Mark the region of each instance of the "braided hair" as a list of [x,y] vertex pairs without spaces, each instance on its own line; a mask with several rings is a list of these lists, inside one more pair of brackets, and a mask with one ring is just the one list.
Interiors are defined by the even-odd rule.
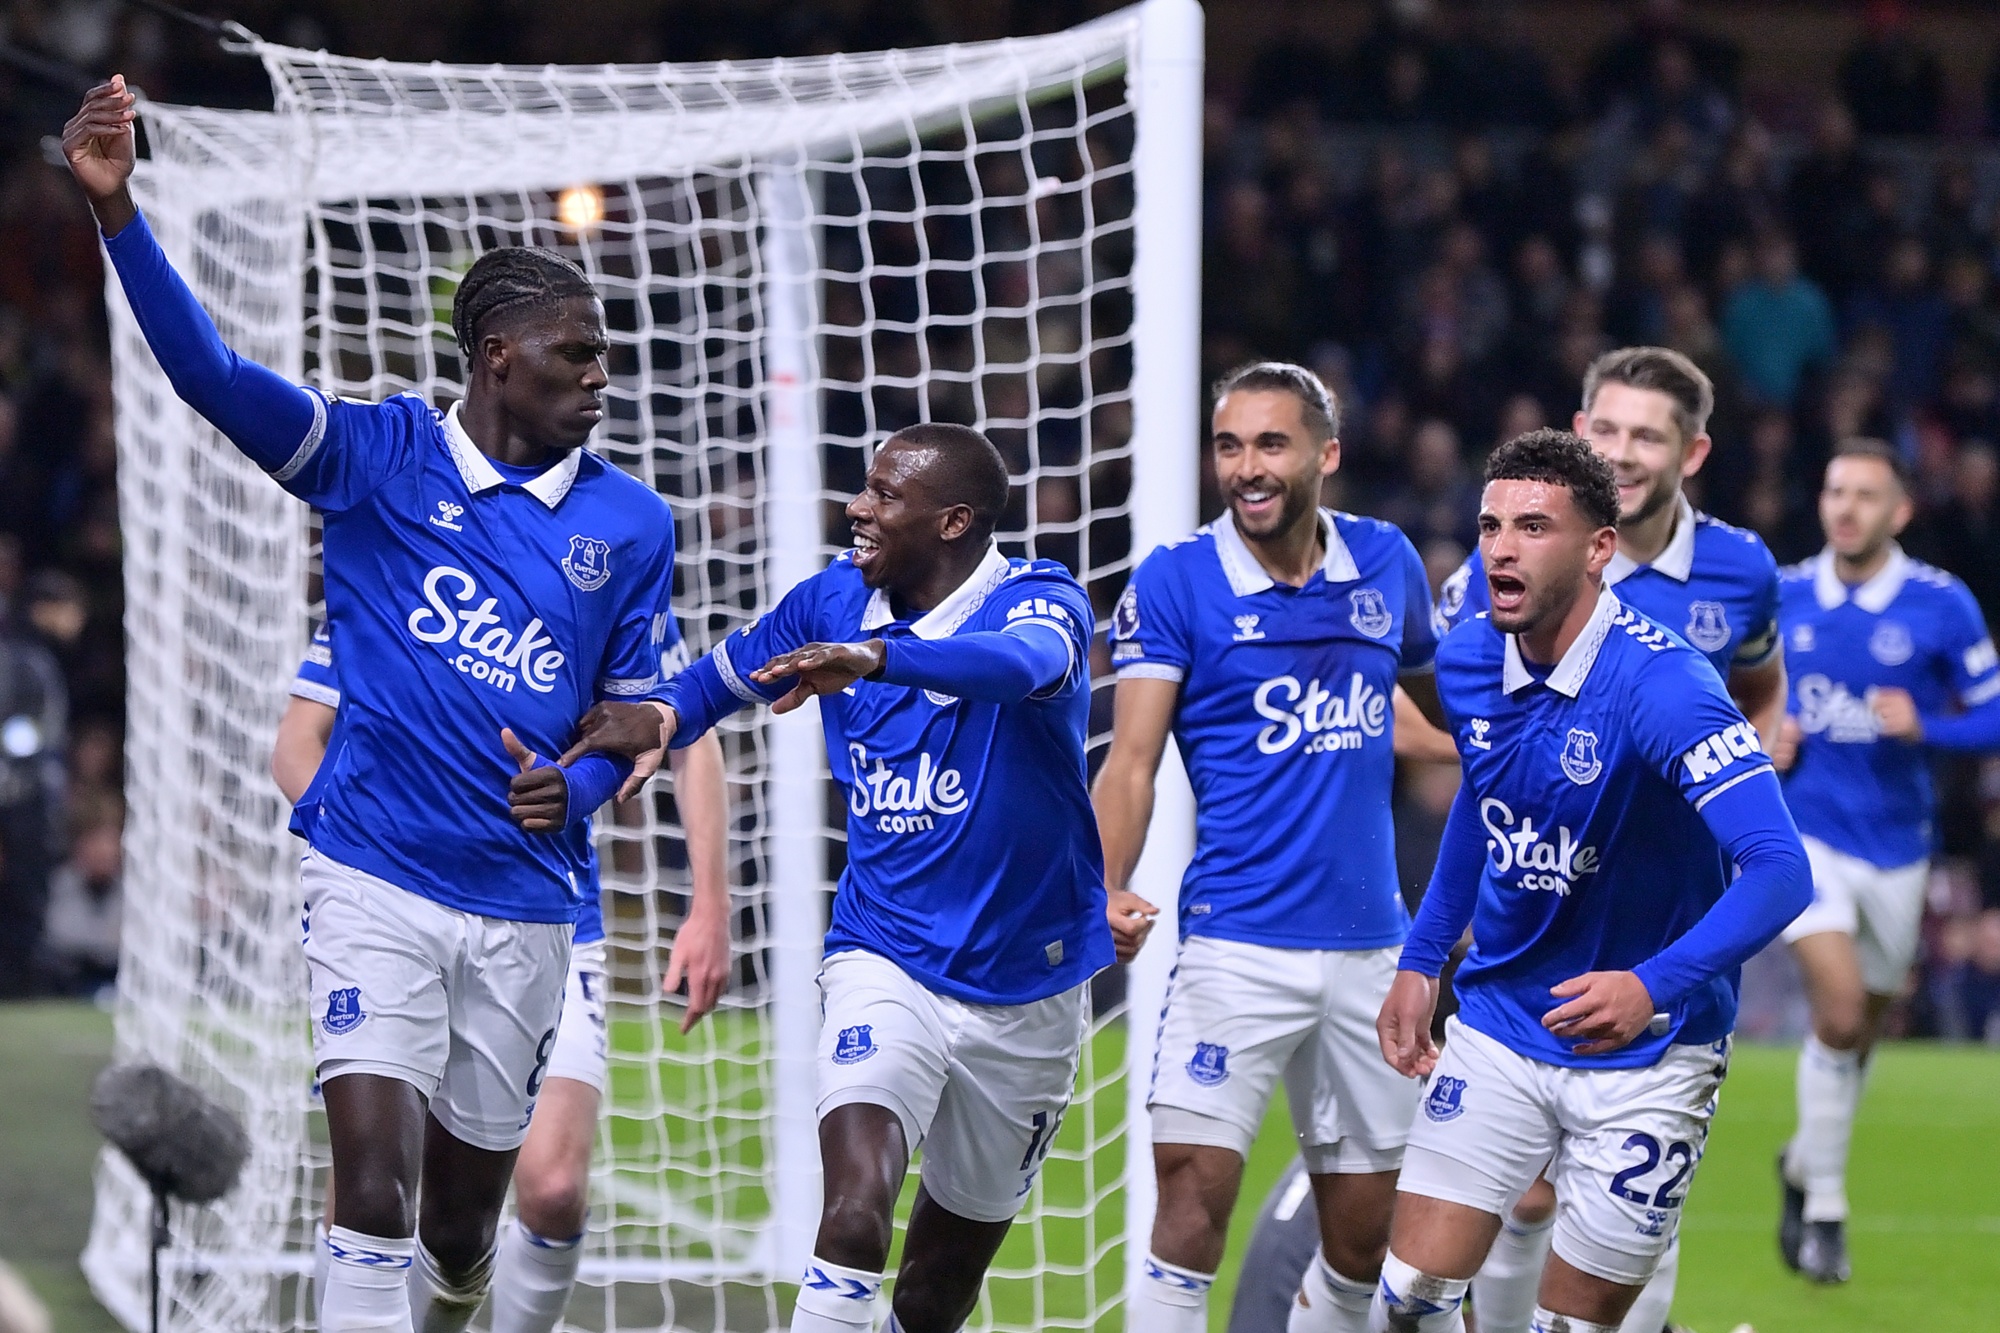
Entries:
[[554,251],[545,248],[521,246],[489,250],[474,263],[457,288],[452,307],[452,329],[460,348],[469,359],[473,355],[482,325],[502,312],[521,313],[578,298],[596,299],[597,293],[581,267]]

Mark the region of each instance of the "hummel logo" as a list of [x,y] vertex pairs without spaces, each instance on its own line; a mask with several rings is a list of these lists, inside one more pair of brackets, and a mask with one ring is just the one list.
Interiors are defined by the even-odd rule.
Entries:
[[447,500],[441,500],[436,503],[439,513],[429,516],[429,522],[436,526],[456,532],[462,532],[463,528],[456,520],[464,514],[464,507]]
[[1489,751],[1492,747],[1488,736],[1491,726],[1490,720],[1483,718],[1473,718],[1470,722],[1470,736],[1468,742],[1472,747]]
[[1234,617],[1236,632],[1233,636],[1233,641],[1242,642],[1264,639],[1266,636],[1263,631],[1257,628],[1260,617],[1255,614],[1244,614]]

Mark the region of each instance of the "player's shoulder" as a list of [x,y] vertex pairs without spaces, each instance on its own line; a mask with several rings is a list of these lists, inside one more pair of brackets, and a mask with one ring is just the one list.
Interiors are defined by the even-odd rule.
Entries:
[[[983,600],[986,607],[1004,607],[1010,620],[1030,613],[1020,609],[1024,603],[1031,607],[1036,599],[1057,600],[1074,612],[1087,618],[1089,614],[1089,601],[1084,589],[1068,568],[1057,561],[1046,559],[1026,559],[1017,557],[1009,560],[1005,571]],[[1087,619],[1083,629],[1087,633],[1089,628]]]
[[1733,525],[1700,511],[1695,511],[1695,558],[1706,568],[1739,573],[1767,581],[1777,576],[1777,562],[1761,536],[1752,530]]
[[1416,553],[1414,546],[1400,527],[1383,519],[1340,511],[1324,511],[1342,540],[1356,558],[1356,563],[1365,568],[1372,558],[1381,559]]
[[1809,587],[1815,579],[1818,565],[1817,555],[1779,567],[1777,572],[1781,586],[1789,590],[1800,586]]
[[1942,568],[1914,558],[1908,558],[1904,588],[1915,590],[1918,596],[1947,599],[1955,601],[1962,597],[1969,599],[1971,595],[1968,586],[1957,576]]
[[665,497],[652,487],[591,451],[583,450],[580,455],[574,487],[589,495],[594,505],[630,518],[645,533],[657,532],[663,523],[670,532],[673,521],[671,507]]
[[1608,658],[1613,673],[1632,684],[1635,699],[1672,707],[1677,700],[1722,689],[1722,680],[1709,658],[1674,630],[1624,603],[1610,621],[1599,657]]
[[1222,519],[1217,519],[1174,541],[1161,544],[1146,555],[1138,567],[1138,573],[1148,573],[1156,579],[1170,571],[1185,578],[1199,566],[1220,571],[1217,552],[1217,539]]
[[1435,663],[1438,670],[1476,669],[1482,665],[1499,662],[1504,652],[1504,637],[1491,623],[1489,612],[1482,610],[1466,617],[1450,628],[1437,643]]

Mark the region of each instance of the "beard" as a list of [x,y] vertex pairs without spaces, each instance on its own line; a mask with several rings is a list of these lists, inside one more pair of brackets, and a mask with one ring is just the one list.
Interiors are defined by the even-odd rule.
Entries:
[[1232,492],[1228,498],[1231,515],[1239,531],[1250,538],[1265,539],[1286,532],[1316,512],[1319,493],[1319,478],[1315,475],[1309,484],[1286,484],[1281,488],[1280,502],[1273,517],[1261,520],[1248,519],[1238,505],[1236,495]]
[[1630,514],[1621,513],[1617,519],[1620,526],[1637,524],[1652,518],[1676,502],[1677,488],[1674,478],[1670,475],[1663,474],[1653,480],[1637,508]]
[[1501,632],[1518,636],[1532,632],[1552,618],[1559,619],[1574,605],[1584,582],[1584,573],[1580,570],[1570,574],[1551,576],[1539,584],[1525,584],[1521,605],[1513,612],[1503,612],[1496,606],[1489,610],[1490,622]]

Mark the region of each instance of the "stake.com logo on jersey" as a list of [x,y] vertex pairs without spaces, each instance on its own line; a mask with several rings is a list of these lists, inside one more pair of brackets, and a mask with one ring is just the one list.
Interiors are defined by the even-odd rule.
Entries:
[[[502,691],[513,692],[517,681],[540,694],[550,694],[566,658],[546,632],[539,616],[517,632],[502,625],[496,597],[488,597],[475,608],[455,611],[449,602],[470,603],[479,593],[477,582],[470,573],[448,566],[436,566],[424,578],[423,591],[428,607],[414,610],[405,622],[412,635],[421,641],[445,647],[448,661],[460,672]],[[447,583],[456,585],[448,600],[444,591]]]
[[1595,873],[1600,863],[1596,848],[1583,845],[1567,826],[1558,826],[1553,842],[1534,824],[1530,815],[1517,818],[1506,802],[1490,797],[1480,802],[1480,818],[1489,836],[1487,847],[1496,878],[1521,870],[1518,887],[1530,891],[1548,891],[1566,898],[1581,877]]
[[875,814],[877,831],[892,833],[928,831],[935,827],[935,816],[960,814],[969,807],[969,797],[963,792],[961,772],[955,769],[938,767],[928,753],[920,753],[914,774],[907,771],[907,765],[894,769],[877,756],[869,768],[869,752],[861,742],[849,742],[849,757],[853,775],[850,787],[850,811],[860,819]]

